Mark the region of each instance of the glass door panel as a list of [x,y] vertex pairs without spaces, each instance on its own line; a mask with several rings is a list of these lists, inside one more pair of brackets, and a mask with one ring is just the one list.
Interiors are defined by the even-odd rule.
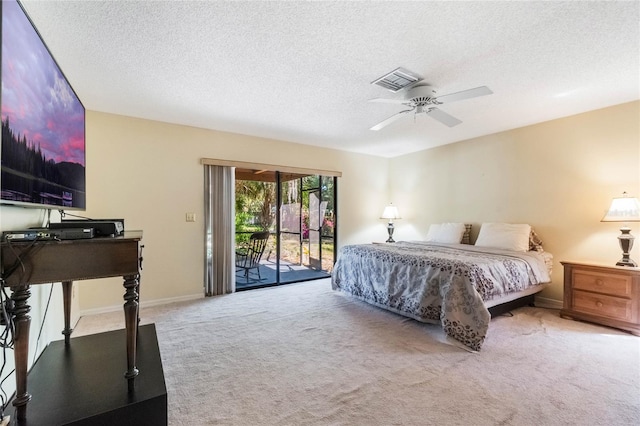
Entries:
[[[277,244],[275,236],[276,218],[276,192],[275,175],[257,175],[246,172],[240,174],[236,169],[236,202],[235,209],[236,276],[236,289],[244,289],[276,284],[277,280],[276,262],[277,258],[276,252]],[[256,257],[252,259],[252,235],[264,231],[269,231],[269,236],[263,251]]]
[[317,189],[308,190],[308,211],[309,211],[307,248],[309,253],[308,260],[308,266],[315,270],[322,270],[320,237],[322,222],[323,221],[326,208],[326,201],[320,201],[320,191],[318,187]]
[[320,229],[321,239],[320,247],[322,270],[331,273],[335,259],[335,243],[336,217],[335,211],[336,207],[335,199],[335,195],[336,178],[333,177],[321,176],[320,195],[322,202],[326,204],[322,218],[321,231]]
[[302,270],[303,258],[302,233],[304,225],[302,219],[302,207],[301,176],[297,175],[288,175],[280,174],[280,238],[279,275],[280,283],[292,282],[297,281],[298,274]]

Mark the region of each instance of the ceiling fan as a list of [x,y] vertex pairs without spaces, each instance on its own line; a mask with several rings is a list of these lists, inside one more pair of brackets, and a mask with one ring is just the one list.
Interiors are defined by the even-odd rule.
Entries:
[[443,111],[436,107],[439,105],[481,96],[488,95],[493,93],[488,87],[484,86],[479,87],[445,95],[437,96],[433,87],[428,85],[414,85],[403,90],[402,97],[390,98],[381,98],[371,99],[370,102],[394,103],[406,106],[410,108],[400,112],[392,116],[370,128],[370,130],[376,131],[381,129],[412,112],[415,114],[424,113],[430,117],[450,127],[453,127],[463,122],[458,119]]

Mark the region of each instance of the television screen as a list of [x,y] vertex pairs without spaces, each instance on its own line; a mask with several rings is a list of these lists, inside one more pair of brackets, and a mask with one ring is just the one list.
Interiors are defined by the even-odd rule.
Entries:
[[85,186],[85,109],[34,26],[19,2],[3,0],[0,5],[2,15],[1,46],[1,122],[2,128],[0,162],[0,202],[4,203],[45,208],[72,209],[86,209]]

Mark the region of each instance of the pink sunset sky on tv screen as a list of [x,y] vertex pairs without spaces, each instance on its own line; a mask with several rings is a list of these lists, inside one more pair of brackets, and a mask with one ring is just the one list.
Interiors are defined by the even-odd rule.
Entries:
[[84,109],[39,37],[17,3],[13,2],[6,2],[3,6],[3,33],[11,33],[7,38],[3,34],[2,53],[2,116],[3,122],[8,117],[14,131],[39,144],[46,157],[57,161],[70,161],[84,165],[85,157],[84,151],[85,143]]

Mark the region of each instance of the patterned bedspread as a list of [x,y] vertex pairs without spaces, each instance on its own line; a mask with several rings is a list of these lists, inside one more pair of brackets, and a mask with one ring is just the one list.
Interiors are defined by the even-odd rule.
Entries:
[[420,242],[400,242],[393,244],[350,245],[342,248],[332,273],[332,287],[367,302],[423,322],[441,323],[446,334],[474,350],[479,351],[485,339],[491,315],[483,302],[503,295],[548,282],[550,278],[543,256],[537,252],[513,252],[459,244],[439,244]]

